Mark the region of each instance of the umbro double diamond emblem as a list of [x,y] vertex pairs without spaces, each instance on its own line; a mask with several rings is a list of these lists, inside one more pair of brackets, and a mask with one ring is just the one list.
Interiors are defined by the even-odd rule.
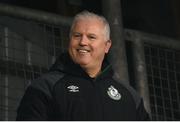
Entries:
[[79,87],[74,85],[71,85],[67,87],[69,90],[69,92],[79,92]]

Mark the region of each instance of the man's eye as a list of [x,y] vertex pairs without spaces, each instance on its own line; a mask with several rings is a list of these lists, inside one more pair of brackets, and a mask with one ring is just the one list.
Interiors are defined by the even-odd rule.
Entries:
[[74,37],[80,37],[82,35],[78,34],[75,34]]
[[89,36],[90,39],[93,40],[97,38],[93,36]]

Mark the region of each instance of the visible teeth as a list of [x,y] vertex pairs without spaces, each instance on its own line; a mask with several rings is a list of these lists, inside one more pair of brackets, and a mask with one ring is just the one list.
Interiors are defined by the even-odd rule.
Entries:
[[81,49],[77,51],[84,53],[89,52],[86,50],[81,50]]

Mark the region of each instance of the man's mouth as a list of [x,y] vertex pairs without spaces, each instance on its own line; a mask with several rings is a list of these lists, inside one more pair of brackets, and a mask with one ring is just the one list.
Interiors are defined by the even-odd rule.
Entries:
[[86,53],[90,52],[90,50],[84,49],[78,49],[76,50],[80,53]]

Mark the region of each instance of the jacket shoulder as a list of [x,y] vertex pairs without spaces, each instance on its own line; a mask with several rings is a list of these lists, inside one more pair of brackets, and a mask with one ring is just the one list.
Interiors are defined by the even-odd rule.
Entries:
[[52,97],[51,93],[52,93],[54,85],[64,76],[64,74],[60,72],[55,71],[53,72],[49,72],[44,74],[38,78],[34,80],[31,81],[29,86],[27,87],[31,87],[39,90],[46,94],[48,97]]

